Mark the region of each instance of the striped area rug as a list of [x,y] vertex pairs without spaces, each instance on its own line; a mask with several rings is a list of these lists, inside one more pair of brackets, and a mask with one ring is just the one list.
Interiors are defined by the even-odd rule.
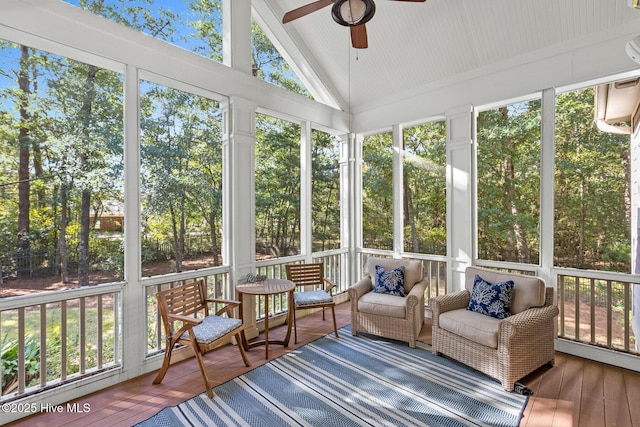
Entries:
[[341,329],[339,340],[330,334],[214,388],[214,399],[208,399],[206,392],[174,407],[167,407],[138,426],[157,426],[396,426],[518,426],[529,396],[505,392],[498,382],[476,371],[445,358],[433,356],[427,347],[412,349],[403,343],[362,336],[352,337],[348,327]]

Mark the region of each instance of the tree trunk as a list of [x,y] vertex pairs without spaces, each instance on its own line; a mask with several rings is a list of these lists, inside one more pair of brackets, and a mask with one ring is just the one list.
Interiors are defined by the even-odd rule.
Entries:
[[21,46],[21,50],[20,69],[18,78],[18,82],[20,90],[19,97],[19,112],[20,116],[19,135],[18,196],[18,234],[17,247],[26,256],[30,247],[29,235],[30,227],[30,174],[29,170],[30,150],[30,134],[29,127],[30,115],[28,111],[30,102],[29,97],[31,93],[30,89],[29,66],[29,51],[27,46]]
[[185,215],[185,203],[186,199],[184,195],[180,198],[180,214],[179,218],[180,222],[179,236],[180,250],[180,271],[182,271],[182,267],[185,251],[186,224]]
[[525,231],[518,219],[518,210],[515,203],[512,202],[512,214],[516,219],[514,226],[514,233],[516,237],[516,245],[518,256],[518,261],[524,263],[530,263],[530,254],[528,248],[528,243]]
[[[528,248],[528,243],[525,230],[521,223],[520,219],[519,210],[516,202],[517,198],[517,194],[515,186],[515,167],[510,157],[504,157],[504,170],[505,175],[504,188],[505,212],[510,212],[512,217],[512,227],[508,230],[507,251],[507,261],[530,263],[530,254]],[[507,153],[514,153],[514,141],[509,138],[506,142],[507,146]],[[508,111],[506,107],[501,107],[500,111],[504,118],[508,118]]]
[[[40,141],[36,138],[31,138],[33,157],[34,177],[44,177],[44,170],[42,158],[42,150],[40,145]],[[45,194],[45,187],[39,184],[36,195],[36,202],[39,207],[46,205]],[[38,74],[36,64],[32,68],[31,81],[34,95],[38,93]]]
[[502,202],[504,207],[504,212],[510,212],[512,217],[506,226],[507,239],[505,251],[503,255],[503,260],[508,261],[516,261],[516,247],[515,224],[517,221],[515,214],[517,214],[517,209],[514,214],[513,207],[513,202],[514,192],[512,178],[513,180],[513,167],[509,158],[505,157],[503,160],[504,178],[503,191],[504,197]]
[[79,286],[89,286],[89,265],[90,261],[89,256],[89,241],[90,229],[89,224],[91,200],[91,189],[85,189],[82,191],[81,204],[81,223],[79,249],[78,281]]
[[174,272],[179,272],[182,270],[183,252],[181,241],[179,234],[178,227],[178,221],[176,217],[176,213],[173,204],[170,204],[170,212],[172,229],[173,239],[172,237],[174,254],[175,261]]
[[416,225],[415,214],[413,203],[412,193],[410,187],[405,180],[404,186],[405,221],[410,225],[411,232],[412,246],[413,252],[419,252],[419,248]]
[[325,204],[325,214],[323,219],[322,232],[322,251],[326,250],[325,245],[327,238],[327,230],[329,223],[329,219],[330,219],[329,215],[331,208],[332,197],[334,186],[334,184],[331,184],[328,189]]
[[513,225],[512,232],[514,241],[510,243],[513,247],[513,259],[509,260],[519,262],[528,263],[530,262],[530,258],[527,239],[525,231],[520,222],[518,206],[515,202],[516,198],[515,183],[515,174],[513,162],[509,159],[505,159],[505,170],[506,200],[511,206],[511,214],[513,218]]
[[58,240],[58,252],[60,259],[59,263],[61,279],[62,283],[66,284],[69,283],[68,268],[68,264],[67,243],[66,238],[67,220],[68,198],[68,188],[66,183],[63,183],[60,188],[61,207],[60,218],[60,232]]
[[581,175],[579,186],[579,197],[580,209],[579,218],[578,253],[577,252],[578,260],[578,267],[582,269],[585,265],[585,250],[586,218],[586,214],[587,208],[585,207],[584,190],[584,181]]
[[[34,139],[33,138],[32,143],[33,160],[34,174],[35,177],[44,177],[42,162],[42,151],[39,142]],[[38,184],[35,196],[36,196],[36,201],[37,207],[41,207],[46,205],[45,194],[45,186]]]
[[[90,127],[93,105],[95,98],[95,77],[99,70],[96,66],[88,66],[86,75],[84,100],[79,115],[81,122],[81,142],[83,146],[81,149],[81,170],[89,171],[91,168],[90,164],[91,142]],[[85,286],[89,285],[89,262],[90,213],[92,190],[89,183],[85,183],[82,190],[81,207],[81,214],[78,275],[79,286]]]
[[220,266],[219,246],[217,236],[218,230],[216,218],[213,208],[209,214],[210,237],[211,241],[212,249],[213,256],[214,266]]

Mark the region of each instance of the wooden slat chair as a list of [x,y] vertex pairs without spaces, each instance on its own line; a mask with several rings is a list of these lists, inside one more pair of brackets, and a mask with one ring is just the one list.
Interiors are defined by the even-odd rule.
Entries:
[[[286,265],[286,271],[287,279],[295,283],[300,291],[294,292],[294,305],[295,307],[293,315],[294,323],[294,340],[297,344],[296,310],[302,309],[322,308],[323,314],[323,320],[325,320],[324,308],[331,307],[335,334],[338,339],[338,333],[335,312],[335,303],[333,299],[332,293],[336,285],[328,279],[324,277],[324,263],[314,263],[312,264],[292,264]],[[311,286],[313,290],[304,290]]]
[[[207,299],[206,294],[206,287],[203,279],[177,287],[158,292],[156,296],[166,335],[166,346],[163,364],[153,383],[157,384],[161,383],[169,367],[173,349],[176,344],[190,346],[194,352],[204,381],[208,396],[213,398],[213,392],[205,368],[202,355],[227,341],[230,337],[235,336],[237,345],[245,365],[249,368],[250,364],[242,345],[241,334],[244,328],[241,320],[232,317],[234,308],[240,307],[241,302],[218,299]],[[209,314],[208,303],[216,303],[224,306],[214,314]]]

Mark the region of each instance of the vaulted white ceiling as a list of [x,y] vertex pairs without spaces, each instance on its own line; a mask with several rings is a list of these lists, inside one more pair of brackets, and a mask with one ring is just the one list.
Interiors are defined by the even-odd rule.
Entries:
[[[253,2],[254,16],[297,71],[318,100],[355,113],[406,97],[434,86],[452,84],[473,74],[490,73],[498,64],[502,69],[524,63],[538,57],[548,57],[626,34],[631,37],[640,33],[640,11],[630,8],[625,0],[428,0],[424,3],[376,0],[377,13],[367,25],[369,48],[360,50],[352,49],[348,29],[332,21],[330,6],[284,25],[280,22],[285,12],[307,4],[315,0],[265,0]],[[624,53],[624,42],[616,46]],[[636,65],[629,59],[630,68]]]

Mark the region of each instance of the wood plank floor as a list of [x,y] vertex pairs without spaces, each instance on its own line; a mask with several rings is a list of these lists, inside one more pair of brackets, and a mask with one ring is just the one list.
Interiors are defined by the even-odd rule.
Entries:
[[[556,366],[541,368],[521,381],[534,391],[524,412],[521,427],[575,427],[640,426],[640,373],[626,370],[560,353],[556,353]],[[205,391],[195,359],[191,358],[171,366],[162,384],[152,385],[155,373],[147,374],[97,393],[85,396],[75,401],[80,405],[89,404],[92,411],[85,413],[38,414],[10,424],[10,426],[87,426],[91,425],[130,426],[151,416],[166,406],[177,404]],[[244,367],[236,347],[226,347],[207,354],[205,359],[210,377],[215,378],[215,385],[226,381],[266,362],[264,348],[258,347],[247,352],[252,364],[251,368]],[[332,332],[332,323],[328,318],[323,323],[320,312],[298,320],[298,344],[292,344],[286,349],[276,345],[270,348],[270,359],[276,358],[289,351]],[[350,323],[349,303],[344,303],[337,306],[336,314],[339,328]],[[431,343],[430,323],[427,319],[420,336],[420,341]],[[284,326],[273,329],[270,338],[275,339],[285,330]]]

